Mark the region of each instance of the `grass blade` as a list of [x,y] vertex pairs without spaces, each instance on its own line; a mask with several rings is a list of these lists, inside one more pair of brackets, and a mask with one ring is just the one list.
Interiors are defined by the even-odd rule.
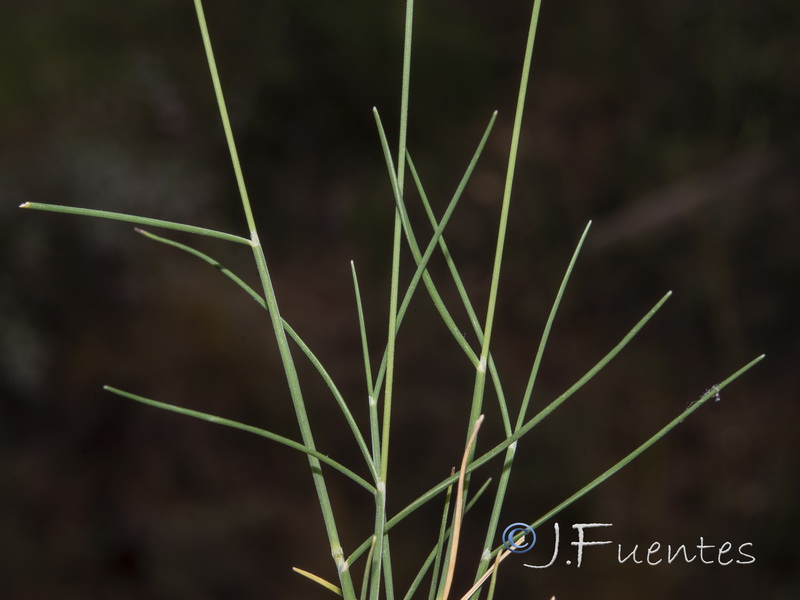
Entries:
[[[429,600],[434,600],[436,593],[436,584],[439,579],[439,574],[442,563],[446,540],[446,535],[448,530],[447,523],[452,492],[452,484],[447,489],[444,505],[438,540],[435,549],[433,569],[429,594]],[[415,587],[413,584],[409,593],[415,592],[426,570],[420,570]],[[451,475],[455,473],[455,469],[451,469]]]
[[220,239],[250,246],[252,242],[247,238],[210,229],[169,221],[110,211],[33,202],[26,202],[19,206],[22,208],[82,216],[127,222],[139,225],[163,228]]
[[[388,332],[386,371],[381,442],[379,479],[377,485],[375,531],[377,547],[373,562],[373,572],[371,578],[370,599],[378,600],[380,585],[381,563],[386,560],[387,595],[391,595],[391,565],[389,557],[388,541],[385,530],[388,463],[394,370],[394,354],[397,330],[397,310],[398,306],[400,250],[402,230],[400,210],[398,206],[395,212]],[[405,11],[404,45],[399,127],[398,156],[398,170],[392,174],[396,177],[396,192],[402,199],[405,168],[405,159],[407,139],[410,88],[411,56],[413,28],[414,0],[406,0]]]
[[351,268],[354,288],[362,347],[362,351],[366,381],[368,395],[373,398],[374,392],[371,366],[363,307],[354,261],[351,260]]
[[[423,578],[435,560],[442,558],[442,551],[443,545],[450,537],[452,533],[452,526],[449,526],[444,533],[441,547],[439,543],[431,550],[406,594],[403,600],[410,600],[416,592]],[[488,478],[467,504],[464,510],[464,514],[468,514],[476,503],[487,489],[493,479]],[[432,576],[431,600],[436,591],[436,585],[439,580],[437,572]],[[352,557],[357,557],[355,552]],[[449,491],[452,486],[448,486]]]
[[508,221],[513,181],[519,147],[526,94],[531,67],[533,49],[538,22],[541,0],[534,0],[527,41],[516,108],[506,177],[496,247],[485,320],[479,364],[476,370],[472,404],[467,429],[467,437],[482,410],[488,357],[496,311],[496,306]]
[[[478,458],[469,463],[467,470],[468,474],[496,457],[507,448],[529,432],[539,423],[588,382],[620,352],[658,311],[670,296],[670,291],[656,303],[644,317],[624,336],[620,342],[575,383],[535,416],[526,422],[521,428]],[[449,485],[457,481],[460,473],[443,480],[413,501],[386,522],[386,530],[389,530],[417,509],[445,490]],[[367,547],[362,543],[363,549]]]
[[[751,361],[721,382],[713,386],[699,399],[691,403],[687,408],[644,443],[639,446],[624,458],[541,517],[529,526],[534,530],[612,476],[639,456],[662,438],[710,399],[718,396],[719,392],[741,376],[766,357],[762,355]],[[494,549],[492,555],[496,554],[503,547],[502,545]]]
[[266,430],[214,415],[161,402],[140,396],[111,386],[105,385],[103,389],[112,393],[141,403],[186,416],[251,433],[278,443],[313,457],[333,468],[364,488],[372,494],[376,493],[375,488],[365,480],[343,465],[316,450],[285,437]]
[[204,49],[221,120],[233,168],[246,221],[253,240],[257,239],[256,227],[240,163],[221,84],[207,25],[201,0],[194,0],[195,9]]
[[360,597],[359,596],[360,600],[367,600],[368,585],[369,581],[369,577],[371,570],[372,557],[375,545],[376,537],[373,535],[366,561],[366,565],[364,577],[362,584],[362,589]]
[[[240,195],[241,202],[250,233],[250,243],[267,305],[273,331],[289,389],[295,414],[304,444],[314,450],[315,444],[298,376],[287,338],[263,249],[256,228],[230,124],[201,0],[194,0],[194,4],[210,74]],[[324,476],[319,466],[319,460],[309,454],[308,460],[333,558],[335,562],[344,596],[348,600],[356,600],[356,595],[349,569],[344,559],[344,552],[340,544],[338,532]]]
[[[519,430],[523,425],[528,406],[546,345],[565,290],[591,225],[589,221],[573,253],[552,306],[542,334],[521,405],[515,427],[515,431]],[[503,467],[490,517],[484,542],[482,557],[475,578],[476,582],[488,568],[490,560],[489,553],[492,542],[495,538],[498,524],[512,470],[516,447],[515,443],[507,448]]]
[[[318,372],[328,387],[344,416],[362,453],[375,481],[377,481],[377,471],[368,450],[363,436],[341,393],[331,377],[320,361],[298,334],[286,321],[282,319],[284,330],[306,356]],[[241,288],[263,308],[268,311],[267,302],[251,287],[234,273],[213,258],[204,253],[189,246],[151,233],[137,228],[137,232],[154,241],[177,248],[202,260],[215,268]]]
[[[411,284],[407,289],[398,317],[398,322],[401,322],[420,277],[428,290],[433,302],[444,322],[473,364],[477,365],[477,356],[474,352],[449,313],[424,265],[418,267]],[[400,216],[412,254],[419,266],[422,259],[418,246],[406,214],[406,209],[401,196],[398,183],[394,177],[394,168],[385,132],[378,112],[375,109],[374,114],[380,137],[388,172],[392,181],[392,187],[395,197],[397,212]],[[377,376],[375,388],[379,389],[384,369],[385,359],[381,365]],[[432,248],[435,243],[430,245]]]
[[372,461],[374,465],[380,464],[379,418],[377,412],[377,402],[373,383],[365,321],[355,265],[351,260],[351,267],[358,315],[364,365],[368,397],[368,406],[370,425],[370,432],[372,447]]
[[[442,222],[438,222],[433,213],[420,179],[419,175],[409,154],[408,161],[409,167],[416,184],[419,194],[434,230],[434,235],[429,246],[429,250],[433,244],[438,243],[443,254],[458,292],[480,344],[483,342],[483,333],[472,304],[444,240],[443,230],[447,213],[442,217]],[[506,435],[510,435],[512,431],[505,396],[493,357],[490,352],[488,359],[489,372],[496,392],[503,425]],[[464,177],[453,199],[458,198],[469,177],[482,148],[480,145],[467,172]],[[478,366],[478,358],[470,348],[469,358],[474,366]],[[485,142],[485,136],[481,143]]]

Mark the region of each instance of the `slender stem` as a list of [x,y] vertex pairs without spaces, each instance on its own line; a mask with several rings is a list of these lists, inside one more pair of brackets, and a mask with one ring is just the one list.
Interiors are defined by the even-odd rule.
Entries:
[[[552,326],[568,282],[591,225],[589,221],[578,243],[563,277],[544,328],[533,364],[526,389],[523,398],[515,427],[515,432],[523,426],[534,385]],[[491,560],[489,555],[496,532],[512,468],[517,446],[513,444],[507,448],[502,471],[488,525],[481,558],[475,578],[477,582],[488,568]]]
[[540,341],[523,398],[515,427],[516,430],[522,427],[538,373],[550,333],[563,296],[581,250],[588,234],[591,224],[591,220],[585,228],[574,251],[566,270],[547,319]]
[[361,335],[362,351],[364,364],[367,389],[368,395],[372,396],[374,392],[371,367],[366,329],[366,324],[363,309],[362,301],[354,261],[351,260],[351,268],[358,315],[360,335]]
[[388,472],[389,441],[393,390],[397,328],[397,312],[399,289],[399,269],[402,228],[399,211],[396,211],[393,242],[391,286],[390,295],[389,326],[388,331],[386,381],[384,393],[381,448],[380,479],[385,483]]
[[[489,589],[487,593],[487,600],[493,600],[496,587],[497,576],[499,572],[499,566],[502,560],[510,554],[510,550],[509,553],[504,553],[498,554],[494,564],[491,570],[491,579]],[[468,592],[461,600],[467,600],[471,594]]]
[[[449,312],[437,290],[427,270],[427,264],[458,202],[491,130],[496,115],[493,116],[476,151],[464,177],[458,189],[451,200],[441,222],[436,224],[434,234],[427,247],[424,254],[420,253],[419,247],[407,216],[406,209],[394,173],[394,168],[385,133],[377,109],[374,112],[387,166],[406,237],[417,267],[398,311],[398,328],[405,314],[421,277],[435,306],[445,324],[473,365],[477,366],[478,358]],[[386,362],[385,353],[375,383],[375,390],[380,388],[385,370]],[[412,175],[416,176],[409,156],[409,166],[412,171]],[[499,398],[503,397],[500,391]]]
[[[618,344],[601,359],[576,382],[527,422],[517,431],[478,458],[470,462],[467,468],[467,474],[489,462],[531,430],[595,376],[603,368],[620,352],[658,311],[670,296],[672,292],[668,292],[622,339]],[[413,501],[386,522],[386,531],[388,531],[417,509],[425,504],[458,480],[460,472],[443,480]],[[365,542],[348,558],[351,562],[367,549],[369,542]]]
[[388,535],[384,535],[384,550],[383,548],[384,555],[382,563],[383,565],[384,585],[386,600],[394,600],[394,584],[392,564],[391,560],[390,539]]
[[[381,537],[373,535],[373,543],[366,564],[365,570],[370,581],[369,591],[371,598],[378,598],[380,593],[380,575],[382,570],[387,600],[392,599],[394,594],[391,561],[391,557],[388,534],[384,533]],[[384,485],[379,481],[376,497],[376,505],[375,528],[383,530],[386,518]],[[381,556],[376,556],[373,550],[381,551]],[[349,559],[348,563],[353,564]]]
[[[479,345],[483,340],[483,332],[476,314],[451,255],[447,247],[443,234],[443,228],[449,215],[446,210],[441,222],[437,222],[420,179],[410,155],[408,159],[409,168],[415,181],[419,194],[435,233],[431,240],[431,244],[438,242],[465,309],[478,339]],[[488,366],[497,397],[504,429],[506,435],[510,435],[512,431],[505,396],[494,360],[490,352],[488,359]],[[454,200],[458,198],[469,176],[485,141],[485,136],[456,193]],[[479,360],[470,347],[467,356],[476,367]],[[421,264],[426,262],[424,255]],[[495,111],[492,122],[497,114]]]
[[341,393],[329,374],[320,361],[300,337],[294,329],[283,319],[281,319],[286,332],[318,371],[330,390],[353,434],[353,436],[372,475],[373,480],[377,481],[378,475],[375,465],[370,454],[363,436],[358,426]]
[[[377,539],[371,579],[370,599],[378,600],[380,585],[381,565],[385,561],[386,567],[387,585],[391,585],[391,568],[388,539],[385,530],[385,517],[392,401],[395,361],[395,348],[397,329],[397,313],[399,290],[400,249],[402,236],[402,223],[399,208],[396,207],[392,257],[392,271],[388,328],[386,381],[384,397],[378,490],[376,497],[376,519],[374,535]],[[395,173],[398,193],[402,198],[405,167],[405,158],[408,129],[412,40],[413,36],[413,0],[406,0],[403,63],[398,150],[398,169]]]
[[[275,337],[277,341],[280,354],[301,434],[304,444],[310,448],[316,449],[302,394],[298,377],[283,325],[283,320],[280,314],[262,248],[254,231],[255,243],[253,249],[260,278],[263,286]],[[356,596],[348,566],[339,540],[338,533],[323,474],[320,468],[318,459],[309,455],[309,463],[333,556],[341,582],[345,598],[354,600]]]
[[500,275],[509,215],[510,203],[521,132],[525,101],[532,59],[532,54],[537,26],[541,0],[535,0],[532,13],[529,29],[514,122],[498,232],[484,331],[479,364],[476,373],[472,404],[468,427],[468,436],[482,409],[487,363],[494,322]]
[[374,495],[376,489],[365,480],[343,465],[316,450],[303,445],[293,440],[266,430],[214,415],[154,400],[107,385],[103,389],[125,398],[158,408],[211,423],[240,430],[260,436],[316,458],[343,474]]
[[367,597],[369,578],[372,561],[372,555],[374,550],[376,537],[373,535],[369,551],[367,556],[366,563],[367,566],[362,584],[362,591],[360,596],[360,600],[367,600]]
[[480,427],[485,416],[481,415],[476,421],[464,452],[462,459],[460,471],[461,475],[458,480],[451,540],[450,553],[450,559],[445,579],[444,587],[440,597],[443,600],[447,600],[452,584],[455,568],[461,529],[464,506],[464,487],[467,462],[473,448]]
[[[354,287],[361,339],[367,389],[368,397],[368,407],[370,423],[370,430],[372,446],[372,460],[374,466],[380,464],[380,442],[378,438],[379,424],[377,413],[377,406],[373,382],[364,314],[358,281],[355,266],[353,261],[351,261],[351,268]],[[376,481],[379,479],[376,471]]]
[[169,229],[194,234],[206,236],[251,246],[251,241],[243,237],[215,230],[179,223],[158,219],[150,218],[104,210],[100,210],[32,202],[27,202],[20,205],[20,208],[24,208],[82,216],[116,220],[147,226]]
[[237,151],[222,89],[201,0],[194,0],[197,17],[207,61],[229,152],[237,183],[241,200],[247,223],[251,236],[255,237],[256,227]]
[[512,134],[501,212],[490,291],[481,356],[484,366],[490,344],[503,255],[508,221],[513,182],[518,153],[527,88],[531,68],[532,56],[540,9],[541,0],[534,1],[527,40]]
[[[415,578],[404,597],[404,600],[409,600],[413,597],[426,573],[434,562],[437,564],[441,561],[444,544],[452,534],[452,525],[450,525],[426,558]],[[464,510],[464,514],[468,514],[486,490],[493,479],[488,478],[467,504]],[[432,600],[437,590],[437,582],[438,578],[435,571],[432,578],[432,583],[430,591],[430,599]],[[445,505],[449,505],[449,491],[452,486],[448,486],[448,497]],[[446,519],[446,515],[442,518]]]
[[[452,491],[452,486],[448,486],[445,498],[442,518],[440,526],[440,531],[438,541],[435,550],[433,569],[431,580],[431,586],[429,592],[429,600],[434,600],[437,589],[437,582],[439,579],[439,573],[442,563],[446,540],[446,534],[448,530],[447,523]],[[416,585],[412,584],[412,589],[416,589],[421,581],[427,569],[421,569],[415,581]],[[455,471],[454,467],[451,471],[451,476]]]
[[394,356],[396,333],[397,300],[399,283],[399,262],[401,235],[400,219],[396,210],[393,245],[392,278],[390,296],[389,329],[387,347],[387,358],[386,383],[384,395],[382,430],[380,449],[380,468],[375,499],[376,506],[374,534],[377,538],[376,551],[373,557],[370,596],[370,600],[378,600],[379,595],[383,562],[387,558],[388,550],[388,542],[385,529],[386,515],[386,497],[388,470],[388,462],[393,384],[394,366]]
[[403,62],[401,97],[400,119],[398,149],[398,158],[397,181],[401,196],[404,188],[405,160],[407,141],[410,88],[411,60],[413,29],[414,0],[407,0],[406,5]]
[[[259,239],[237,153],[204,14],[201,0],[195,0],[194,3],[209,68],[228,147],[240,194],[241,201],[250,233],[252,249],[274,333],[304,445],[310,448],[316,449],[302,394],[298,376],[286,335],[263,249]],[[319,460],[309,454],[308,459],[330,546],[342,587],[344,597],[348,600],[355,600],[356,595],[349,569],[340,542],[333,512]]]
[[494,589],[494,584],[499,565],[506,558],[512,554],[511,550],[507,550],[498,555],[492,567],[482,574],[476,581],[470,589],[460,600],[467,600],[474,595],[491,575],[492,581],[490,588],[488,600],[492,600]]
[[[719,392],[766,357],[762,354],[745,365],[717,385],[713,386],[696,401],[691,403],[687,408],[650,438],[621,460],[535,521],[529,526],[534,530],[622,469],[661,439],[711,398],[718,396]],[[493,550],[493,556],[505,546],[501,545]]]
[[293,567],[293,571],[307,578],[341,597],[342,595],[342,589],[319,576],[297,567]]
[[[333,380],[318,358],[294,329],[283,319],[283,326],[286,332],[315,367],[330,390],[351,429],[355,440],[375,481],[378,477],[375,465],[370,454],[363,436],[341,393]],[[184,244],[151,233],[137,228],[137,232],[154,241],[177,248],[199,258],[214,267],[240,287],[264,309],[268,310],[266,302],[257,292],[239,277],[215,259],[202,252]]]
[[[650,439],[617,464],[529,526],[534,529],[578,499],[629,463],[684,420],[710,398],[718,395],[720,391],[732,383],[763,359],[766,355],[760,355],[720,383],[710,388],[698,401],[694,402],[677,417]],[[387,532],[415,510],[429,501],[457,480],[461,473],[457,473],[444,480],[414,501],[387,522],[386,528]],[[471,472],[487,463],[510,444],[515,442],[545,417],[541,413],[532,419],[516,433],[471,463],[467,468],[467,472]],[[369,540],[360,546],[348,559],[352,562],[368,548]],[[574,385],[549,406],[562,402],[575,391]],[[500,546],[493,551],[493,555],[503,546]],[[584,376],[583,383],[588,381]]]

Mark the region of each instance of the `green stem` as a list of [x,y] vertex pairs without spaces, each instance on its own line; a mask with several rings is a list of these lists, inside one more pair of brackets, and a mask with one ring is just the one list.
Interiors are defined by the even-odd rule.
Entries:
[[[449,312],[427,270],[427,264],[458,202],[481,153],[493,125],[496,115],[494,114],[459,186],[450,202],[441,222],[436,224],[434,233],[423,255],[421,254],[412,228],[408,219],[406,209],[394,173],[394,168],[385,133],[378,112],[374,111],[376,121],[390,178],[409,247],[417,265],[415,272],[407,289],[398,312],[398,327],[406,313],[412,297],[421,278],[436,308],[448,329],[473,365],[477,366],[478,358]],[[385,352],[374,384],[377,391],[381,386],[386,364]],[[413,176],[417,178],[408,155],[409,166]],[[502,389],[499,393],[499,398],[503,398]]]
[[[514,433],[475,460],[470,463],[466,470],[468,474],[492,460],[530,431],[589,381],[617,355],[658,311],[670,296],[672,292],[668,292],[622,339],[619,343],[588,371],[575,383]],[[413,512],[431,500],[453,483],[457,481],[460,474],[456,473],[440,482],[412,502],[386,522],[386,531],[388,531]],[[350,563],[367,549],[368,544],[362,544],[349,558]]]
[[[355,440],[375,481],[379,478],[373,461],[361,432],[339,389],[321,362],[295,330],[285,321],[285,320],[281,321],[286,332],[317,370],[331,392],[351,430]],[[151,233],[137,228],[137,232],[154,241],[177,248],[194,256],[214,267],[240,287],[264,309],[268,310],[266,302],[257,292],[239,277],[215,259],[196,249],[181,243]]]
[[[377,413],[377,405],[373,383],[371,366],[363,307],[360,292],[355,266],[353,261],[351,261],[351,268],[354,287],[361,339],[362,351],[365,373],[368,398],[368,408],[370,423],[370,428],[372,451],[372,460],[374,466],[380,464],[380,456],[379,421]],[[378,479],[377,470],[376,472],[376,483]]]
[[154,400],[125,391],[105,384],[102,389],[120,396],[151,406],[211,423],[240,430],[263,437],[318,459],[346,476],[374,495],[375,487],[343,465],[318,451],[303,445],[293,440],[266,430],[214,415]]
[[[194,0],[195,7],[207,60],[229,151],[239,190],[242,205],[250,232],[252,249],[274,333],[304,445],[315,450],[315,445],[305,406],[297,373],[287,339],[263,249],[258,236],[230,124],[201,0]],[[319,460],[309,454],[308,459],[333,557],[342,587],[345,600],[355,600],[356,594],[348,567],[340,542],[333,512]]]
[[239,193],[247,224],[252,237],[256,237],[256,227],[236,147],[215,59],[201,0],[194,0],[197,17],[210,74],[217,103],[232,164],[234,171]]
[[[415,594],[428,570],[434,565],[435,570],[432,576],[432,580],[429,598],[432,600],[437,590],[437,578],[438,566],[448,553],[449,545],[445,546],[452,533],[452,525],[445,530],[440,532],[440,538],[436,545],[430,552],[417,574],[415,578],[404,597],[404,600],[410,600]],[[479,499],[487,489],[492,480],[490,477],[479,489],[477,493],[470,499],[465,508],[464,513],[468,514]],[[449,494],[448,496],[445,505],[449,505]],[[447,517],[446,513],[442,516],[445,521]],[[446,563],[441,567],[446,568]],[[443,521],[443,527],[447,524]]]
[[[376,497],[376,520],[374,534],[377,540],[377,546],[373,561],[370,595],[371,600],[378,600],[380,587],[382,565],[385,560],[387,586],[392,582],[388,539],[385,530],[385,518],[390,434],[397,326],[397,315],[399,288],[400,251],[402,235],[402,222],[399,208],[396,208],[393,242],[392,264],[387,349],[387,362],[380,453],[380,468],[378,486]],[[398,150],[398,169],[395,174],[397,182],[397,191],[402,199],[405,168],[405,158],[407,141],[410,88],[411,58],[413,31],[413,16],[414,4],[413,0],[406,0],[402,80]]]
[[[683,411],[654,435],[609,469],[577,491],[530,525],[531,529],[535,529],[579,499],[622,469],[665,436],[669,432],[682,422],[711,398],[718,396],[719,392],[766,357],[762,355],[751,361],[720,383],[712,387],[699,399],[691,404]],[[505,547],[501,545],[492,552],[493,556]]]
[[206,236],[251,246],[251,240],[243,237],[215,230],[163,220],[104,210],[100,210],[32,202],[26,202],[19,207],[36,210],[121,221],[139,225],[169,229],[194,234]]
[[[565,290],[590,227],[591,221],[586,227],[578,243],[563,277],[544,328],[533,364],[524,396],[521,405],[515,427],[515,432],[523,426],[534,385],[549,336]],[[506,449],[506,454],[503,467],[489,521],[480,562],[475,578],[475,583],[486,572],[491,561],[489,554],[496,532],[512,468],[516,450],[516,443]]]
[[380,479],[385,483],[388,472],[389,441],[393,390],[397,328],[397,312],[399,289],[399,269],[402,228],[399,211],[396,211],[393,242],[392,266],[388,331],[386,381],[384,395],[381,448]]
[[[410,155],[408,159],[409,169],[413,177],[430,222],[434,229],[434,234],[430,244],[438,243],[447,264],[453,280],[478,340],[479,345],[483,343],[483,332],[476,314],[451,255],[447,247],[443,234],[443,229],[449,215],[446,210],[441,222],[437,222],[420,179]],[[497,397],[504,429],[506,435],[510,435],[512,430],[508,413],[507,403],[495,362],[490,352],[488,359],[489,373],[493,383]],[[486,138],[486,134],[453,199],[459,198],[475,164]],[[467,356],[475,367],[478,363],[478,358],[470,347]],[[497,114],[495,111],[492,120],[492,124]],[[426,264],[424,255],[421,264]],[[456,335],[457,340],[461,339]],[[458,334],[462,335],[459,330]]]
[[496,247],[479,364],[476,370],[472,404],[467,429],[467,438],[482,410],[487,364],[496,310],[496,306],[509,213],[511,196],[522,126],[522,121],[532,58],[532,54],[537,27],[541,0],[535,0],[531,17],[519,90],[515,115],[506,177]]

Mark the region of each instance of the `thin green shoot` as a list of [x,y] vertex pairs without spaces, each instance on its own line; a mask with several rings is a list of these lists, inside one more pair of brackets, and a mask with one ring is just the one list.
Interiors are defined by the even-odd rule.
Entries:
[[119,396],[161,409],[215,424],[240,430],[260,436],[313,457],[326,464],[344,475],[365,489],[371,494],[375,495],[375,487],[348,468],[315,449],[310,448],[293,440],[266,430],[214,415],[154,400],[107,385],[103,389]]
[[204,49],[207,63],[209,70],[228,149],[238,188],[240,197],[248,228],[251,235],[251,239],[255,242],[258,238],[256,227],[242,171],[226,105],[210,37],[201,0],[194,0],[195,9]]
[[364,578],[362,584],[362,589],[360,597],[359,596],[360,600],[367,600],[368,587],[370,571],[369,565],[373,564],[372,563],[372,557],[375,546],[376,537],[373,535],[366,561],[368,568],[365,569],[365,573]]
[[[444,533],[443,544],[437,543],[429,553],[418,572],[412,584],[404,597],[404,600],[410,600],[416,592],[423,579],[435,561],[444,560],[446,566],[447,554],[451,546],[443,547],[452,534],[452,525],[450,525]],[[492,477],[487,479],[467,504],[464,510],[464,515],[469,514],[477,502],[487,490],[492,481]],[[436,584],[441,583],[441,579],[435,574],[432,579],[432,585],[431,592],[433,595],[436,591]],[[444,548],[445,555],[442,557],[442,549]],[[450,485],[448,489],[453,488]]]
[[[373,384],[372,374],[365,320],[364,315],[360,291],[354,262],[351,260],[351,268],[357,308],[364,366],[366,380],[368,399],[368,407],[372,448],[372,460],[374,465],[380,464],[379,417],[378,419],[376,393]],[[377,480],[377,470],[376,472],[376,482]]]
[[144,226],[157,227],[220,239],[250,246],[251,240],[235,235],[210,229],[169,221],[110,211],[33,202],[25,202],[19,207],[30,209],[88,217],[122,221]]
[[[319,373],[331,392],[351,430],[355,440],[372,474],[375,481],[377,481],[377,472],[373,461],[360,430],[340,391],[330,375],[318,358],[294,329],[282,318],[284,328],[289,337],[293,340]],[[268,310],[266,302],[257,292],[239,277],[215,259],[196,249],[176,241],[153,234],[137,228],[137,232],[154,241],[177,248],[198,258],[215,268],[242,289],[264,309]]]
[[[456,194],[451,201],[446,216],[438,226],[428,246],[424,255],[421,254],[408,218],[398,183],[393,175],[394,167],[385,132],[378,112],[374,111],[376,123],[380,137],[388,172],[390,177],[397,207],[397,212],[400,216],[409,246],[418,266],[405,295],[399,314],[399,321],[405,313],[421,276],[436,308],[448,329],[474,366],[478,366],[478,357],[472,349],[441,298],[427,270],[427,264],[450,216],[461,196],[460,192]],[[494,116],[485,133],[462,182],[465,184],[475,166],[475,162],[482,151],[494,120]],[[384,367],[384,359],[378,373],[375,387],[379,389]]]
[[[710,399],[718,396],[719,392],[741,376],[766,357],[762,354],[745,365],[721,382],[713,386],[698,399],[692,403],[676,417],[645,442],[617,463],[532,523],[529,526],[534,530],[608,479],[630,463],[662,438]],[[501,545],[494,549],[492,555],[496,554],[503,546]]]
[[[304,445],[315,450],[314,438],[309,422],[298,376],[286,335],[263,249],[255,225],[230,123],[201,0],[194,0],[195,7],[213,87],[218,106],[247,224],[250,231],[252,249],[279,352]],[[307,455],[332,555],[334,558],[344,596],[348,600],[355,600],[356,596],[352,580],[339,539],[335,518],[319,460],[315,456]]]
[[[640,321],[636,323],[617,345],[602,358],[575,383],[535,416],[526,422],[521,428],[478,458],[470,462],[467,468],[468,474],[492,460],[512,444],[528,433],[545,418],[586,384],[614,358],[636,335],[644,326],[660,309],[671,295],[670,291],[656,303]],[[447,486],[457,481],[459,473],[442,481],[428,490],[401,510],[386,523],[386,530],[389,530],[420,507],[445,490]],[[366,549],[367,545],[363,544],[358,548],[362,552]],[[349,558],[350,563],[356,555],[356,551]]]
[[[469,298],[457,268],[449,252],[442,232],[444,223],[437,221],[432,210],[418,173],[409,154],[408,159],[409,169],[416,184],[418,192],[435,233],[430,243],[437,241],[447,264],[453,280],[478,340],[479,345],[483,340],[483,332],[472,303]],[[490,352],[488,359],[489,374],[492,380],[500,409],[503,426],[506,435],[511,435],[511,425],[506,401],[499,374],[493,357]],[[459,198],[479,154],[477,152],[470,166],[470,168],[460,184],[454,198]],[[475,367],[478,363],[477,356],[472,350],[468,356]],[[447,211],[442,219],[443,222],[447,215]]]
[[518,153],[527,88],[531,69],[532,55],[538,22],[541,0],[534,0],[526,46],[512,134],[498,233],[483,335],[479,364],[476,370],[472,404],[467,428],[468,434],[482,410],[487,365],[495,315],[500,275],[505,244],[514,175]]
[[[443,558],[448,529],[447,524],[452,492],[452,485],[447,488],[444,504],[439,536],[435,549],[433,568],[429,593],[429,600],[434,600],[437,591],[436,584],[439,579],[439,574]],[[425,574],[426,570],[421,570],[418,576],[418,580],[415,580],[416,586],[411,585],[415,591]],[[451,471],[452,476],[455,472],[454,467]]]
[[[396,208],[392,252],[392,259],[388,327],[386,373],[381,434],[379,479],[377,484],[375,525],[376,551],[373,557],[370,587],[370,600],[379,600],[381,565],[385,560],[390,577],[388,539],[385,529],[389,447],[390,439],[397,325],[397,316],[399,289],[400,251],[402,230],[400,213]],[[406,0],[403,61],[398,151],[398,169],[396,175],[400,197],[402,197],[403,189],[405,157],[407,140],[411,65],[411,51],[413,35],[413,0]],[[387,595],[391,594],[391,582],[387,580]]]
[[[570,260],[550,311],[540,341],[520,408],[515,428],[516,432],[524,425],[524,421],[534,385],[549,336],[557,313],[567,285],[587,236],[591,223],[589,222],[583,232]],[[490,559],[488,555],[492,543],[495,538],[500,516],[512,470],[517,444],[512,444],[507,448],[502,471],[491,513],[484,542],[482,557],[476,575],[476,580],[483,574],[488,567]]]

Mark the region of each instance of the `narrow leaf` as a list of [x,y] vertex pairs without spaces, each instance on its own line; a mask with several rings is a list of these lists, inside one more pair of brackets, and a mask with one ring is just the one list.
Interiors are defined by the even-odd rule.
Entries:
[[375,493],[375,488],[365,480],[340,463],[317,451],[283,436],[252,426],[214,415],[165,403],[150,399],[106,385],[102,389],[120,396],[158,408],[212,423],[240,430],[266,438],[315,458],[340,472],[373,494]]

